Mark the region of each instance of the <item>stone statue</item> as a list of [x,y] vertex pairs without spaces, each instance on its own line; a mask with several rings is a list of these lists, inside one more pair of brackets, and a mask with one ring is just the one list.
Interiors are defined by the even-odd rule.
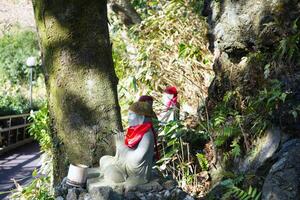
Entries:
[[[126,132],[125,136],[120,132],[115,135],[116,145],[116,156],[103,156],[100,160],[100,179],[97,181],[104,183],[101,185],[106,185],[123,184],[127,187],[133,187],[137,185],[146,183],[150,181],[151,177],[152,165],[153,167],[154,148],[157,147],[156,141],[156,137],[154,133],[151,118],[155,116],[151,105],[146,102],[134,102],[129,108],[129,112],[128,119],[129,127]],[[158,156],[158,151],[156,151],[156,152]]]
[[[153,111],[153,104],[154,98],[151,96],[147,95],[143,95],[139,97],[138,101],[141,102],[146,102],[150,104]],[[154,124],[158,122],[158,118],[156,114],[155,113],[154,111],[154,116],[152,117],[152,121]]]
[[150,104],[153,110],[153,102],[154,100],[152,96],[147,95],[143,95],[139,97],[138,101],[141,102],[146,102]]
[[169,86],[164,90],[163,97],[163,103],[165,107],[165,109],[159,116],[159,120],[162,122],[168,122],[174,120],[179,120],[179,104],[177,101],[177,95],[178,93],[176,87],[173,87]]

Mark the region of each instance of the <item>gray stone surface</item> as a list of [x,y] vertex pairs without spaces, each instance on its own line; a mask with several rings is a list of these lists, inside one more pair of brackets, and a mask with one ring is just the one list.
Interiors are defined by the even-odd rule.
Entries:
[[99,188],[94,188],[89,192],[92,200],[111,200],[110,196],[112,192],[112,188],[110,187],[97,187]]
[[80,194],[78,198],[78,200],[91,200],[91,197],[89,193],[84,192]]
[[168,180],[166,181],[161,185],[165,188],[165,189],[170,190],[174,188],[178,185],[176,181],[172,180]]
[[[240,1],[224,0],[222,1],[206,0],[204,14],[208,16],[211,32],[214,36],[213,44],[216,48],[220,49],[228,54],[230,59],[235,56],[241,58],[244,54],[242,53],[252,51],[253,46],[258,46],[263,45],[267,46],[275,43],[280,39],[285,27],[281,27],[276,24],[276,17],[285,16],[287,22],[296,18],[297,14],[296,10],[300,5],[297,5],[297,1],[290,1],[289,5],[285,4],[289,1],[283,0],[248,0]],[[289,7],[290,10],[282,8]],[[288,27],[288,23],[284,24]]]
[[77,194],[76,189],[70,189],[69,188],[68,193],[66,197],[66,200],[77,200]]
[[295,139],[289,141],[282,145],[281,149],[277,155],[278,161],[272,166],[268,175],[265,180],[263,187],[262,194],[262,200],[299,200],[300,194],[300,153],[299,155],[300,149],[300,139]]
[[[139,185],[128,189],[125,185],[116,185],[112,184],[108,186],[109,185],[101,185],[95,180],[98,184],[88,190],[83,188],[78,188],[71,186],[67,186],[65,178],[60,185],[61,186],[56,187],[56,196],[59,196],[60,200],[68,199],[69,200],[132,200],[184,200],[193,200],[194,198],[190,196],[180,188],[178,187],[178,183],[174,180],[169,180],[162,178],[156,178],[146,184]],[[57,191],[59,187],[59,192]]]
[[163,188],[159,183],[155,181],[152,181],[146,184],[139,185],[137,186],[137,190],[141,192],[159,191],[161,191]]
[[277,149],[278,149],[281,139],[280,129],[269,129],[264,133],[262,137],[257,139],[254,143],[254,148],[250,153],[250,155],[246,156],[246,157],[239,166],[239,171],[242,172],[256,172],[256,171],[259,167],[263,166],[266,161],[274,156]]

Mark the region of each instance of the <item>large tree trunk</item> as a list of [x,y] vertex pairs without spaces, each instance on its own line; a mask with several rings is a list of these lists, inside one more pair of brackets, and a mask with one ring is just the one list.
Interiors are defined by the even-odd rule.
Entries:
[[46,81],[54,144],[54,180],[56,185],[66,174],[69,163],[80,163],[92,166],[98,163],[100,156],[107,154],[113,154],[115,147],[111,134],[113,129],[121,129],[121,123],[120,110],[117,98],[117,84],[118,80],[113,67],[111,48],[107,23],[107,12],[106,1],[90,0],[91,1],[71,0],[33,0],[34,11],[39,35]]

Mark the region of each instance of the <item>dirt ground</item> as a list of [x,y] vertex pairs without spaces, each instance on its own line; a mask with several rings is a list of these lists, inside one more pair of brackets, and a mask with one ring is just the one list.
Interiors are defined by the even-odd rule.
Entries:
[[19,26],[20,28],[24,28],[35,29],[35,24],[33,10],[31,0],[0,0],[0,36],[7,31],[8,31],[15,27],[15,26]]

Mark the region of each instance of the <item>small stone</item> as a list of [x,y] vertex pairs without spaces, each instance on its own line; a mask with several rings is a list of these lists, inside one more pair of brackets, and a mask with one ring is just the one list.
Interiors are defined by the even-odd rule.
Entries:
[[163,187],[168,190],[172,190],[174,188],[178,185],[176,181],[174,180],[169,180],[165,182],[162,184]]
[[159,183],[155,181],[151,181],[151,182],[145,184],[139,185],[137,186],[137,190],[141,192],[157,191],[157,192],[163,189],[163,188]]
[[77,200],[77,198],[76,189],[69,189],[68,192],[67,197],[66,195],[66,200]]
[[54,199],[56,200],[63,200],[65,199],[61,196],[59,196]]
[[84,192],[80,194],[78,198],[78,200],[91,200],[90,194],[85,192]]
[[187,195],[184,191],[179,188],[173,190],[174,192],[172,193],[174,193],[176,198],[173,199],[180,199],[180,200],[185,198],[186,194]]
[[170,191],[168,190],[165,191],[163,197],[164,195],[164,198],[168,199],[171,195]]
[[124,195],[126,199],[131,200],[136,199],[136,197],[135,192],[125,192],[125,195]]
[[111,187],[113,191],[114,192],[118,194],[123,195],[125,189],[123,185],[113,185],[115,186],[111,186]]
[[141,200],[147,200],[143,193],[142,193],[138,191],[139,192],[135,192],[135,195]]
[[194,200],[194,198],[189,195],[185,195],[187,196],[182,200]]
[[157,200],[161,200],[162,198],[162,196],[158,194],[155,194],[155,199]]
[[90,195],[92,200],[109,200],[110,195],[112,191],[112,188],[110,187],[105,186],[103,187],[98,187],[94,188],[90,191]]
[[154,194],[153,193],[149,193],[147,196],[147,200],[156,200],[156,198]]

